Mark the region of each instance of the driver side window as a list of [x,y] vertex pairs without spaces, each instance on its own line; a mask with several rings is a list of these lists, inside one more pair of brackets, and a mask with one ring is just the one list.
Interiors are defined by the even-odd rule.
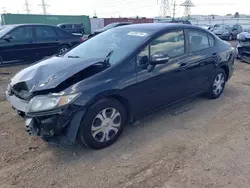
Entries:
[[[137,65],[140,66],[144,66],[146,67],[148,65],[153,54],[158,53],[160,53],[167,54],[169,58],[173,58],[184,54],[185,52],[185,42],[184,34],[183,30],[180,30],[176,31],[170,32],[159,37],[151,42],[150,46],[148,46],[145,48],[138,54],[137,59]],[[149,47],[150,49],[150,55],[149,52]]]
[[150,47],[151,57],[154,53],[158,53],[161,52],[168,55],[169,58],[173,58],[184,54],[185,52],[185,42],[184,34],[183,30],[178,30],[180,31],[175,31],[167,33],[154,40],[151,44]]

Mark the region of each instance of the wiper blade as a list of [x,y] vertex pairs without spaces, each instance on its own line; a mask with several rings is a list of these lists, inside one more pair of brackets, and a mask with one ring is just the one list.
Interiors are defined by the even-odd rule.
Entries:
[[104,61],[104,63],[110,65],[109,61],[111,56],[112,56],[113,52],[113,50],[111,50],[106,57]]

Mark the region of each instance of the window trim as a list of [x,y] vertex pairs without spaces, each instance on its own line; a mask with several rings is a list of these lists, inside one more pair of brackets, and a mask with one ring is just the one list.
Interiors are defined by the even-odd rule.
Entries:
[[[212,48],[215,46],[216,42],[215,37],[212,35],[208,33],[207,36],[208,34],[209,47]],[[214,41],[214,45],[212,47],[210,43],[209,37],[211,37]]]
[[[187,33],[188,44],[188,48],[189,54],[190,54],[203,51],[204,50],[210,49],[211,48],[209,40],[209,33],[206,32],[202,30],[194,28],[188,28],[186,29]],[[208,43],[209,47],[195,51],[192,52],[191,49],[191,44],[189,38],[189,32],[190,30],[200,32],[206,35],[208,40]]]

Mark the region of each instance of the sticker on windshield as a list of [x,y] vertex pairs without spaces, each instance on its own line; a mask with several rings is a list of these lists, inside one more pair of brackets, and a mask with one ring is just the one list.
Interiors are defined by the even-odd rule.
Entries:
[[135,36],[144,37],[148,35],[147,33],[140,32],[136,32],[132,31],[130,32],[126,35]]

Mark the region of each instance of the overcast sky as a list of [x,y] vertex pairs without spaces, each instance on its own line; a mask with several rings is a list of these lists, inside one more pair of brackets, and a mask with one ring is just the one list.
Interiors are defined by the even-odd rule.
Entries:
[[[48,5],[47,10],[48,14],[75,15],[89,15],[92,17],[95,11],[96,11],[98,17],[123,16],[136,16],[136,15],[148,17],[154,17],[159,15],[160,9],[160,4],[162,0],[158,0],[158,5],[156,0],[63,0],[45,0]],[[224,15],[228,13],[234,14],[237,10],[241,14],[250,14],[250,0],[193,0],[193,3],[197,6],[191,9],[193,14],[200,14],[204,15],[213,14]],[[0,9],[2,14],[3,10],[3,7],[5,7],[6,11],[12,13],[25,13],[25,5],[24,7],[25,0],[0,0]],[[42,14],[42,8],[40,5],[42,0],[28,0],[30,5],[31,13],[36,14]],[[183,7],[177,6],[177,11],[176,9],[177,16],[182,16],[184,11]],[[185,0],[176,0],[177,4],[181,3]]]

